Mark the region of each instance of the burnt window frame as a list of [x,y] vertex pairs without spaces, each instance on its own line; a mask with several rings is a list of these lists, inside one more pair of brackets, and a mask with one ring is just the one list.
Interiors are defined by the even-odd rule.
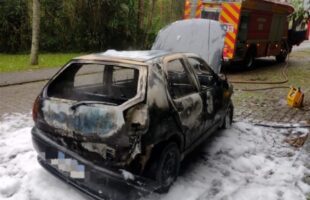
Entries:
[[[51,98],[60,99],[67,102],[79,102],[79,100],[61,99],[63,98],[52,97],[48,95],[48,89],[53,82],[69,67],[73,64],[92,64],[109,65],[113,65],[122,67],[126,68],[130,68],[138,70],[139,74],[137,84],[137,91],[135,96],[129,99],[123,103],[116,106],[119,106],[125,109],[132,106],[139,102],[140,102],[144,101],[146,92],[147,80],[147,75],[148,73],[147,64],[143,63],[135,62],[121,62],[105,60],[101,60],[73,59],[67,63],[55,74],[53,76],[46,84],[43,89],[42,94],[42,98]],[[99,101],[86,101],[84,102],[95,104],[103,104]]]
[[[202,59],[198,57],[192,56],[188,56],[187,59],[188,63],[193,69],[196,74],[197,74],[197,70],[196,72],[194,65],[193,67],[191,63],[190,64],[190,59],[193,59],[198,61],[206,68],[210,75],[214,76],[215,74],[211,67]],[[203,73],[203,70],[199,69],[201,70],[199,71]]]
[[[174,100],[182,98],[199,92],[200,91],[200,87],[199,84],[194,76],[193,71],[190,69],[186,60],[183,56],[169,56],[169,57],[164,59],[164,70],[166,85],[167,91],[172,99]],[[175,97],[175,96],[171,94],[171,90],[169,85],[168,72],[168,66],[169,62],[171,62],[175,60],[180,60],[181,65],[182,64],[184,71],[186,74],[189,80],[189,82],[193,88],[193,91],[184,95]]]
[[[202,58],[194,56],[195,55],[190,55],[188,56],[187,57],[187,62],[189,66],[190,64],[191,69],[192,69],[196,79],[199,84],[201,89],[203,90],[206,87],[211,87],[218,78],[218,76],[208,64]],[[203,73],[204,71],[200,69],[201,74],[197,73],[197,71],[194,66],[190,63],[190,59],[193,59],[198,61],[207,69],[205,70],[209,73]],[[206,80],[207,77],[210,80]],[[203,82],[202,78],[203,79],[205,80]],[[206,78],[203,78],[204,76]]]

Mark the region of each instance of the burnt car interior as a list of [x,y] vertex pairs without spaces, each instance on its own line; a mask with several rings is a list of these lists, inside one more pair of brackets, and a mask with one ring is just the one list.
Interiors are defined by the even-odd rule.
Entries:
[[176,99],[192,93],[197,92],[197,90],[195,86],[191,83],[191,79],[188,76],[188,74],[185,69],[184,64],[180,59],[176,59],[169,62],[168,62],[167,66],[167,70],[168,78],[167,76],[168,86],[169,92],[173,99]]
[[191,66],[192,66],[196,73],[198,77],[200,83],[203,88],[206,87],[212,86],[216,80],[216,74],[214,74],[208,65],[203,61],[199,59],[193,57],[189,57],[188,60]]
[[124,67],[116,65],[91,64],[87,63],[73,63],[64,69],[64,70],[49,86],[47,92],[47,96],[70,100],[83,101],[97,101],[111,103],[117,105],[119,105],[134,97],[137,93],[137,89],[139,77],[139,69]]

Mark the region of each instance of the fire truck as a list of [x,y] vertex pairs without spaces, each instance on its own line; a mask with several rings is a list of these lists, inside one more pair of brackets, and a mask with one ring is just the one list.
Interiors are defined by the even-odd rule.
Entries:
[[287,4],[277,3],[265,0],[241,0],[237,1],[195,0],[186,0],[184,17],[185,19],[196,18],[203,18],[217,20],[221,22],[226,28],[227,33],[224,41],[223,58],[224,63],[228,63],[238,61],[242,61],[245,67],[249,68],[253,66],[254,59],[259,57],[274,56],[278,62],[284,62],[293,45],[288,41],[288,16],[294,12],[294,8]]

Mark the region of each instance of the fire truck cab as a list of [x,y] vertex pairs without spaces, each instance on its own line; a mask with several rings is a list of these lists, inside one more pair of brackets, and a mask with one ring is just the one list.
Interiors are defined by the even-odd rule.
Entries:
[[224,43],[223,58],[224,63],[228,63],[236,61],[242,61],[245,67],[251,68],[256,57],[274,56],[278,62],[284,62],[292,47],[288,41],[288,15],[294,12],[294,8],[290,5],[263,0],[237,0],[233,1],[199,0],[187,0],[185,7],[185,11],[184,18],[203,18],[217,20],[226,26],[227,31]]

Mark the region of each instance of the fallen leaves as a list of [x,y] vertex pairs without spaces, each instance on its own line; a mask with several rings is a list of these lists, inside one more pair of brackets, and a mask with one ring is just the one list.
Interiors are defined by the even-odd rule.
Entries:
[[296,148],[299,148],[303,146],[307,140],[308,136],[308,135],[309,134],[305,133],[301,135],[295,135],[290,137],[286,139],[285,138],[285,142],[286,142],[292,146]]

